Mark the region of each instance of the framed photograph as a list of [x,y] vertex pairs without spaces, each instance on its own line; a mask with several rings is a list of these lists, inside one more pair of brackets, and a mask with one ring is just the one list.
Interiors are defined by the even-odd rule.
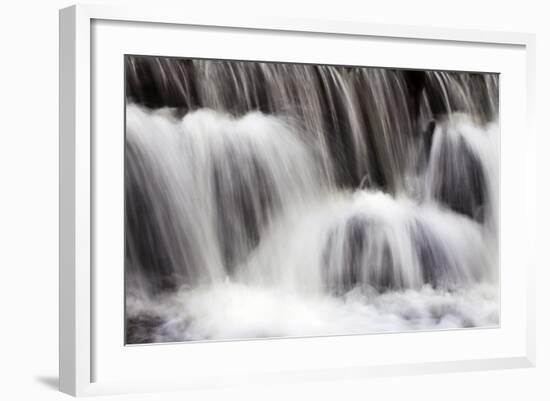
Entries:
[[60,11],[60,390],[75,395],[195,389],[222,386],[534,366],[534,240],[535,137],[532,128],[534,72],[534,36],[526,34],[375,25],[364,23],[263,18],[224,19],[139,8],[117,9],[101,6],[74,6]]

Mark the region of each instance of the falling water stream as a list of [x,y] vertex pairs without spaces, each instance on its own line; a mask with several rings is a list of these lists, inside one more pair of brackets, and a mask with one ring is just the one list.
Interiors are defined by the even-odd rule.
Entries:
[[126,60],[126,303],[128,343],[364,333],[424,329],[496,326],[499,322],[498,277],[499,130],[498,125],[498,76],[493,74],[424,71],[128,56]]

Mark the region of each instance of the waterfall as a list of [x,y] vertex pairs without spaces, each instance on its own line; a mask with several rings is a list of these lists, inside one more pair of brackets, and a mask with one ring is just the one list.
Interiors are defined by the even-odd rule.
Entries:
[[498,76],[478,73],[398,70],[393,69],[126,56],[126,154],[125,177],[127,341],[131,343],[169,341],[359,333],[415,329],[498,325],[498,195],[499,191]]

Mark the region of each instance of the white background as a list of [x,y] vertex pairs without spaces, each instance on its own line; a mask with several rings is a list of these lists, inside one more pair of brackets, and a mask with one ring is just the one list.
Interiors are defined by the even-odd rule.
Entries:
[[[58,178],[58,69],[58,31],[57,8],[71,4],[66,1],[27,0],[17,3],[4,2],[1,7],[0,40],[2,53],[0,65],[0,189],[0,278],[0,398],[11,400],[25,399],[36,400],[64,399],[68,397],[57,392],[57,344]],[[208,399],[318,399],[327,400],[351,398],[446,400],[483,399],[549,399],[550,353],[548,346],[550,320],[545,307],[550,304],[548,293],[549,274],[545,254],[545,226],[549,223],[546,208],[549,193],[546,187],[550,161],[546,154],[550,144],[544,118],[547,114],[550,65],[550,33],[544,1],[507,2],[471,0],[438,1],[340,0],[323,5],[312,0],[230,1],[168,1],[154,0],[155,6],[171,3],[188,8],[191,14],[195,9],[209,10],[213,13],[290,16],[321,19],[364,20],[368,22],[533,32],[537,34],[537,128],[539,145],[538,241],[539,259],[537,275],[537,328],[538,366],[533,369],[374,379],[355,382],[331,382],[264,388],[233,388],[221,393],[217,391],[187,394],[178,393],[114,397],[131,400]],[[120,0],[105,3],[132,3]]]
[[[523,227],[529,207],[514,182],[525,181],[524,159],[529,150],[519,132],[524,131],[525,90],[520,89],[525,80],[525,49],[496,46],[420,41],[393,41],[370,38],[333,38],[284,33],[248,31],[196,30],[170,24],[128,24],[99,21],[93,27],[93,84],[94,192],[94,317],[94,377],[99,384],[111,381],[161,381],[161,386],[171,379],[187,386],[185,378],[195,383],[201,377],[260,375],[266,372],[293,371],[302,378],[304,369],[328,369],[442,361],[472,360],[525,354],[525,269],[517,269],[524,264],[528,237],[515,227]],[[501,328],[497,330],[470,330],[372,336],[338,336],[319,338],[243,342],[239,341],[164,347],[121,347],[124,309],[121,299],[123,285],[124,234],[123,147],[124,117],[121,111],[124,74],[121,65],[124,53],[291,61],[386,66],[473,71],[499,71],[501,87],[501,127],[502,175],[507,178],[501,184],[501,207],[503,232],[501,238]],[[225,40],[220,47],[220,34]]]

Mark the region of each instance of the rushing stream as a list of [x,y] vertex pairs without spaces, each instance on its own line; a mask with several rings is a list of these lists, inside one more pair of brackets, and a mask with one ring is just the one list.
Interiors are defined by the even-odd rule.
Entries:
[[126,166],[125,171],[126,249],[126,338],[128,343],[341,334],[493,326],[499,323],[498,231],[499,173],[498,75],[490,74],[185,59],[126,56]]

